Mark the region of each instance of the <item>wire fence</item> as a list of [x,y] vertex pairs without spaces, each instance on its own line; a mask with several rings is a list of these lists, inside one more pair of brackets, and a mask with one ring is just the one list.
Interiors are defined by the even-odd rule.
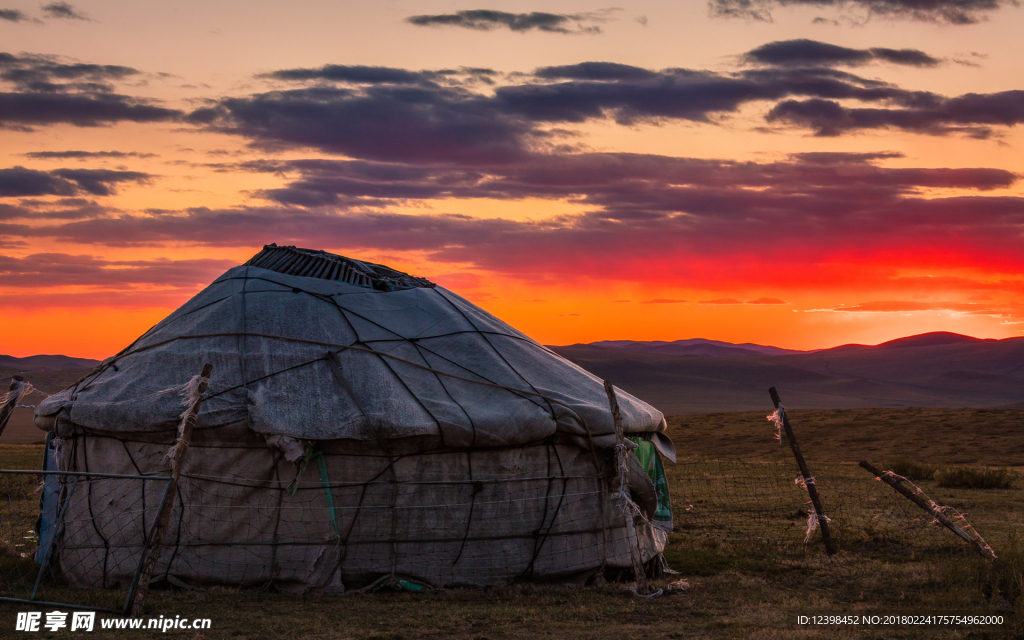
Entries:
[[[77,472],[0,470],[0,600],[52,604],[125,613],[136,586],[141,563],[152,542],[152,532],[170,478]],[[97,500],[102,500],[104,509],[97,509]],[[93,575],[97,579],[82,579]]]
[[[421,589],[455,586],[483,586],[520,581],[564,581],[584,583],[601,573],[631,568],[635,550],[644,563],[657,556],[670,531],[670,519],[656,520],[656,501],[628,527],[616,492],[620,485],[612,451],[588,452],[568,442],[548,441],[521,447],[471,450],[427,448],[383,451],[373,443],[310,443],[303,458],[291,463],[257,436],[252,441],[227,444],[223,435],[203,434],[205,440],[191,445],[170,507],[167,530],[152,573],[152,581],[188,588],[222,584],[296,591],[341,592],[369,588],[382,579]],[[141,536],[155,520],[160,501],[153,481],[142,486],[93,484],[71,489],[52,564],[66,584],[91,589],[131,584],[137,571]],[[61,442],[61,468],[138,469],[144,474],[166,471],[164,444],[78,431]],[[24,496],[16,503],[25,514],[19,527],[32,529],[31,513],[40,509]],[[642,467],[632,477],[641,478],[653,495],[655,489]]]

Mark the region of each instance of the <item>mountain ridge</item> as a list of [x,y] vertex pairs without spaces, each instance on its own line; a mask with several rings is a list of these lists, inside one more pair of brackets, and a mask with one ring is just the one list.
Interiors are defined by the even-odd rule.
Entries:
[[982,339],[945,332],[933,332],[902,338],[877,345],[843,345],[824,350],[772,355],[736,351],[713,355],[703,354],[681,355],[648,350],[626,350],[582,344],[551,348],[557,353],[669,414],[741,411],[771,408],[766,389],[777,386],[787,406],[812,409],[834,409],[880,407],[1006,407],[1024,402],[1024,338]]
[[764,355],[781,355],[795,353],[801,353],[801,351],[751,343],[732,343],[701,338],[670,341],[653,341],[609,340],[587,343],[593,346],[620,350],[664,353],[678,355],[726,355],[739,354],[746,352]]
[[985,342],[1000,342],[1008,340],[1024,340],[1024,336],[999,339],[976,337],[944,331],[935,331],[898,338],[873,345],[850,343],[828,348],[807,350],[789,349],[753,343],[735,343],[699,338],[664,341],[605,340],[573,345],[565,345],[560,348],[583,344],[591,346],[627,351],[681,355],[721,355],[741,355],[744,351],[764,355],[787,355],[812,353],[842,349],[861,348],[872,349],[876,348],[895,349],[937,346],[952,344],[971,344]]

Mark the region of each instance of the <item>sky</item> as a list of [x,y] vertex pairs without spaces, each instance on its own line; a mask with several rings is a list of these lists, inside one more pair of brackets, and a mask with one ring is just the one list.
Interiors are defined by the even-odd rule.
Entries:
[[701,338],[803,349],[877,342],[928,331],[952,331],[991,339],[1024,335],[1024,42],[1024,9],[1007,0],[682,0],[600,4],[588,1],[484,2],[426,0],[148,3],[108,0],[46,3],[0,0],[0,353],[17,356],[51,352],[98,359],[114,354],[220,275],[272,243],[331,251],[426,277],[476,303],[544,344]]

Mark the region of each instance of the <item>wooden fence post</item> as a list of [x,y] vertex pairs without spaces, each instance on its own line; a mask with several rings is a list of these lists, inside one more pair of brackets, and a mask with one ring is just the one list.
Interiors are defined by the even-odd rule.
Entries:
[[940,523],[959,537],[970,544],[980,555],[995,560],[995,554],[989,547],[960,528],[947,516],[942,511],[942,506],[932,501],[927,501],[923,498],[902,484],[901,480],[889,472],[883,472],[866,461],[861,461],[859,465],[893,488],[899,493],[930,514]]
[[173,450],[171,479],[167,488],[159,518],[155,526],[150,548],[144,558],[138,584],[131,603],[130,614],[135,618],[143,613],[143,607],[152,574],[163,548],[179,479],[181,474],[185,456],[189,447],[191,436],[195,426],[200,405],[209,383],[209,379],[213,368],[211,364],[205,364],[202,370],[195,397],[184,418],[182,430]]
[[[629,453],[626,448],[620,410],[613,385],[607,379],[604,384],[613,418],[616,441],[617,466],[620,478],[620,484],[619,493],[623,501],[629,500],[628,491],[626,480],[627,466],[626,457]],[[637,595],[648,595],[649,589],[639,546],[639,537],[635,529],[633,509],[624,503],[622,509],[626,527],[627,541],[630,547],[630,553],[637,586]],[[637,548],[632,545],[635,539]]]
[[[810,497],[815,514],[818,520],[818,524],[828,555],[833,555],[838,551],[830,531],[820,498],[817,492],[815,483],[803,456],[785,412],[784,407],[781,412],[782,424],[801,472],[805,486]],[[774,405],[777,410],[781,407],[781,402],[775,387],[770,387],[769,392]]]

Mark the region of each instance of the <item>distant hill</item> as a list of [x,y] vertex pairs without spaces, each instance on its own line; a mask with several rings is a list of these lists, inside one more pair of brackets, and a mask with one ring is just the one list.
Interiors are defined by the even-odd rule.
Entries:
[[749,343],[738,344],[698,338],[668,342],[662,341],[639,341],[623,340],[601,341],[589,343],[593,346],[634,352],[655,353],[669,355],[706,355],[710,356],[763,355],[785,355],[805,352]]
[[949,332],[932,332],[901,338],[882,343],[877,347],[887,349],[917,347],[939,346],[957,344],[974,344],[984,342],[999,342],[998,340],[982,339]]
[[0,355],[0,371],[3,371],[5,376],[9,376],[13,372],[22,372],[46,370],[72,369],[95,368],[101,361],[91,359],[70,357],[62,355],[37,355],[21,358],[4,355]]
[[671,353],[659,348],[686,342],[633,343],[617,340],[612,348],[597,343],[551,348],[559,354],[645,400],[668,414],[761,410],[771,410],[767,389],[776,385],[786,407],[814,409],[888,407],[990,407],[1016,405],[1024,401],[1024,338],[984,340],[952,333],[938,332],[903,338],[874,346],[848,345],[814,352],[756,353],[745,345],[734,351],[718,343],[719,350],[706,353]]

